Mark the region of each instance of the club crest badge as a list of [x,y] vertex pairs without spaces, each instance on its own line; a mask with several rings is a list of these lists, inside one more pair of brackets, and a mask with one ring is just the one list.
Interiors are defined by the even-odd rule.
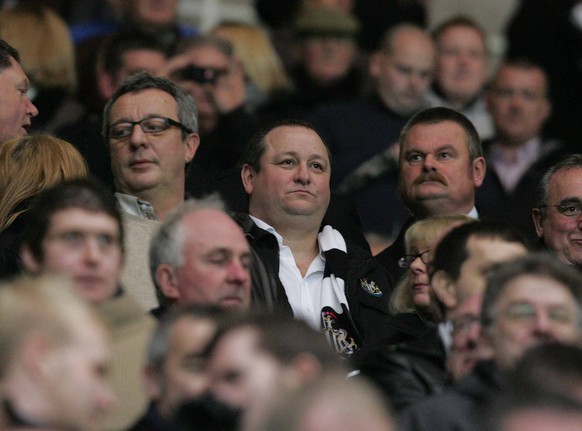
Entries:
[[383,293],[378,286],[374,281],[368,282],[367,278],[364,278],[360,279],[360,284],[361,288],[367,292],[369,294],[375,297],[379,297],[383,296]]

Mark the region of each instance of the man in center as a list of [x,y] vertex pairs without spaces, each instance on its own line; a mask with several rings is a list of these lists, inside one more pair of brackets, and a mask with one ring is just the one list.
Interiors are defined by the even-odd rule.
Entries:
[[277,277],[277,285],[273,292],[264,292],[264,297],[274,297],[277,305],[290,306],[295,317],[306,320],[311,326],[324,332],[338,352],[349,355],[363,344],[381,336],[384,328],[391,320],[388,310],[391,281],[369,252],[347,243],[341,234],[330,226],[320,226],[330,200],[330,178],[331,166],[328,148],[314,129],[306,123],[288,120],[266,127],[251,138],[243,155],[242,181],[249,198],[249,218],[240,221],[254,250]]

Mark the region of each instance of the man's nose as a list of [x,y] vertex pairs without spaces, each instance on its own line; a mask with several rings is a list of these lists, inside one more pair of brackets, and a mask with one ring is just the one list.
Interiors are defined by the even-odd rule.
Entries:
[[26,109],[26,113],[32,117],[33,117],[37,116],[39,112],[37,108],[28,97],[27,95],[26,98],[27,104]]
[[147,135],[143,130],[139,124],[133,124],[132,127],[132,131],[130,137],[129,136],[130,143],[132,146],[137,147],[148,144]]
[[423,167],[424,172],[435,171],[436,169],[436,162],[433,156],[429,154],[424,157],[422,168]]
[[306,164],[302,163],[299,163],[296,168],[295,171],[295,180],[303,184],[307,184],[310,183],[310,174],[309,169]]
[[231,280],[241,282],[245,282],[250,276],[248,267],[241,262],[241,261],[237,259],[233,259],[231,263],[229,264],[228,273]]

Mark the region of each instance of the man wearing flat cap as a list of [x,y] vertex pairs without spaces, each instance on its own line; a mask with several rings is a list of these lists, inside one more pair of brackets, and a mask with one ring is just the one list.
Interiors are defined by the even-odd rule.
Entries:
[[292,25],[295,61],[290,68],[294,91],[292,95],[277,99],[263,110],[267,120],[277,120],[287,118],[302,118],[316,107],[329,102],[339,102],[355,100],[360,96],[365,76],[357,66],[359,51],[357,43],[359,23],[355,17],[339,10],[325,9],[307,9],[300,14]]

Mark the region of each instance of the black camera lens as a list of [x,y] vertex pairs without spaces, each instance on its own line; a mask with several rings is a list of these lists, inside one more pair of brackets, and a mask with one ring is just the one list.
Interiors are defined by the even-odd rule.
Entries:
[[214,85],[222,71],[212,68],[203,68],[190,64],[178,72],[179,76],[182,80],[188,80],[196,82],[202,84],[206,84],[206,83]]

